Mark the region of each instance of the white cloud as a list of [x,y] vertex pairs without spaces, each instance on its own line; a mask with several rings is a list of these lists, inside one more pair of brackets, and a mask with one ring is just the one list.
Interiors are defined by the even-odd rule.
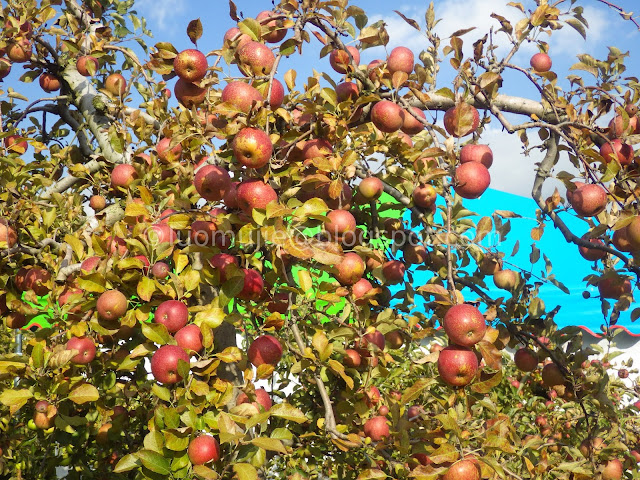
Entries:
[[136,3],[136,9],[140,15],[155,24],[150,26],[152,31],[159,30],[168,33],[175,31],[177,26],[175,22],[176,18],[182,15],[185,11],[183,3],[172,0],[138,0]]
[[[481,142],[490,146],[494,156],[494,161],[490,170],[491,178],[491,188],[521,196],[529,197],[533,186],[536,164],[542,160],[543,154],[538,150],[531,151],[528,157],[523,154],[522,144],[517,136],[504,132],[498,128],[487,128],[484,133]],[[564,197],[564,187],[562,183],[549,178],[545,183],[543,190],[543,197],[551,196],[556,185]],[[576,172],[566,155],[562,155],[554,170],[554,174],[562,170],[570,172]],[[537,140],[537,136],[532,135],[529,141],[533,144]]]

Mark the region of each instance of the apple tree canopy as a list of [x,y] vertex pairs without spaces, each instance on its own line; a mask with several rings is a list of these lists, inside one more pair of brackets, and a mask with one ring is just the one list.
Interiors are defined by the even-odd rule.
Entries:
[[[418,52],[405,47],[384,49],[391,39],[383,21],[370,21],[365,10],[347,0],[256,1],[264,11],[242,12],[234,2],[212,2],[207,15],[229,15],[231,27],[214,46],[202,43],[206,17],[183,26],[193,47],[179,52],[172,43],[153,38],[130,0],[11,0],[3,3],[0,56],[0,331],[0,479],[49,479],[63,474],[70,479],[423,479],[428,480],[640,478],[640,418],[634,361],[583,343],[579,322],[559,329],[553,318],[561,306],[545,304],[543,285],[568,292],[537,243],[548,231],[558,230],[578,261],[591,261],[592,272],[581,282],[596,287],[604,338],[613,344],[620,315],[640,316],[633,297],[639,277],[640,227],[638,200],[639,85],[634,73],[625,71],[625,52],[612,46],[604,59],[582,54],[569,70],[555,66],[548,38],[567,28],[589,35],[583,0],[509,2],[518,22],[493,13],[493,29],[463,29],[441,38],[433,3],[418,19],[396,12],[425,41]],[[490,188],[494,153],[483,137],[491,124],[520,140],[524,152],[543,152],[531,174],[536,226],[507,253],[483,241],[489,234],[504,242],[518,213],[508,203],[480,216],[468,206]],[[313,72],[305,78],[294,67],[312,46],[321,49]],[[632,14],[612,2],[599,2],[621,15],[617,22],[638,26]],[[518,249],[530,249],[529,266],[516,265],[512,258]],[[531,86],[528,98],[514,96],[511,82]],[[525,44],[538,49],[529,62],[519,62]],[[45,313],[48,321],[35,331],[23,328]],[[367,64],[359,59],[370,48],[380,57]]]

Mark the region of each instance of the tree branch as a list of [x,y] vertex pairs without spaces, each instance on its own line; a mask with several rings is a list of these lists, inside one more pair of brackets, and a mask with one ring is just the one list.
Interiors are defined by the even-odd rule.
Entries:
[[594,243],[577,236],[571,231],[560,217],[554,211],[549,210],[542,196],[542,187],[546,179],[550,174],[552,169],[555,164],[558,154],[559,137],[557,133],[552,131],[549,138],[546,142],[547,152],[544,158],[538,167],[532,191],[532,196],[538,206],[552,221],[554,225],[563,235],[566,241],[586,248],[604,251],[617,257],[623,261],[625,267],[636,274],[640,279],[640,267],[631,265],[629,258],[622,253],[612,248]]

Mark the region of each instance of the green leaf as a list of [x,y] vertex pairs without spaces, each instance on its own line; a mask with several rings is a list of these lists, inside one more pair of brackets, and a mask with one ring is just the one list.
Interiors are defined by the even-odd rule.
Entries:
[[121,473],[130,471],[137,468],[141,465],[141,462],[135,454],[127,454],[119,460],[114,468],[113,473]]
[[257,480],[258,478],[257,470],[251,465],[247,463],[238,463],[233,465],[233,469],[238,479],[239,480]]
[[198,312],[195,316],[194,320],[197,325],[203,323],[213,329],[214,329],[220,326],[224,321],[226,314],[222,308],[216,307],[212,307],[208,309]]
[[194,20],[190,21],[187,27],[187,34],[189,38],[194,45],[197,45],[197,41],[201,38],[203,31],[202,23],[199,18]]
[[565,20],[565,22],[577,31],[585,40],[587,39],[586,35],[586,31],[584,25],[578,20],[574,18],[569,18]]
[[0,403],[6,406],[10,407],[11,414],[15,413],[20,408],[27,403],[27,401],[33,397],[33,394],[27,389],[22,389],[18,390],[6,390],[0,394]]
[[150,391],[160,399],[164,401],[169,402],[170,400],[170,392],[168,388],[162,386],[157,384],[153,384]]
[[81,276],[77,279],[78,287],[82,290],[86,292],[93,293],[103,293],[106,289],[106,284],[104,276],[100,273],[96,272],[85,276]]
[[256,41],[260,40],[261,36],[261,26],[259,22],[252,18],[248,18],[238,23],[238,27],[241,32],[249,35],[252,39]]
[[168,217],[168,223],[171,228],[175,230],[183,230],[187,228],[191,225],[191,218],[186,214],[175,214]]
[[150,278],[145,276],[142,277],[137,286],[137,294],[142,300],[147,302],[151,300],[152,296],[155,291],[156,287],[155,282]]
[[251,440],[252,444],[266,450],[274,451],[285,454],[288,452],[285,447],[281,441],[276,439],[263,437],[259,437]]
[[478,221],[476,229],[476,235],[473,242],[479,242],[492,230],[493,226],[491,218],[485,216]]
[[410,387],[404,391],[401,402],[404,404],[408,404],[409,403],[419,396],[422,391],[432,384],[435,383],[435,379],[431,378],[422,378],[417,381]]
[[432,462],[436,464],[440,464],[450,462],[455,462],[459,457],[459,453],[457,449],[452,445],[448,443],[443,444],[431,454],[429,456]]
[[100,397],[99,393],[96,387],[92,385],[88,384],[83,384],[71,391],[68,398],[72,401],[77,404],[82,404],[93,401],[97,401]]
[[83,256],[84,248],[83,244],[77,237],[67,234],[64,238],[64,242],[68,244],[72,249],[77,259],[81,259]]
[[471,390],[475,392],[484,394],[488,393],[501,382],[502,378],[502,369],[483,382],[474,383],[471,387]]
[[302,411],[295,407],[287,403],[280,403],[273,406],[270,411],[271,415],[275,416],[299,423],[304,423],[308,421],[307,417],[306,417]]
[[169,333],[165,325],[161,324],[142,322],[141,325],[143,335],[148,339],[153,342],[162,345],[172,343],[173,337]]
[[193,473],[197,476],[202,478],[206,480],[214,480],[219,478],[219,475],[215,471],[208,467],[204,465],[197,465],[193,467]]
[[141,450],[136,454],[142,463],[144,467],[153,472],[162,475],[169,475],[170,471],[169,465],[170,467],[169,459],[158,453],[150,450]]
[[377,469],[365,469],[358,475],[357,480],[372,480],[388,478],[388,475],[381,470],[376,468]]
[[189,441],[189,437],[186,433],[184,436],[178,435],[171,431],[164,431],[165,443],[165,447],[170,450],[177,451],[182,451],[188,448]]

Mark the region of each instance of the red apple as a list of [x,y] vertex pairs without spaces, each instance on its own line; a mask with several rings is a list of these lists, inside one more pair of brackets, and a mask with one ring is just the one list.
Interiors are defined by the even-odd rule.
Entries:
[[370,437],[372,441],[379,442],[385,438],[389,437],[390,433],[389,425],[387,423],[387,419],[383,416],[376,416],[366,421],[364,425],[364,432],[365,436]]
[[333,238],[339,238],[343,235],[355,232],[356,226],[356,221],[353,215],[349,212],[345,210],[332,210],[327,213],[324,223],[324,228]]
[[222,167],[215,165],[205,165],[197,170],[193,182],[196,190],[201,197],[208,201],[218,201],[223,199],[231,186],[231,178],[228,171]]
[[186,49],[179,53],[174,59],[174,70],[177,76],[188,82],[199,82],[206,74],[208,67],[206,56],[203,53],[196,49]]
[[264,286],[264,281],[260,273],[253,269],[243,269],[244,277],[244,281],[242,291],[236,296],[239,298],[245,300],[257,300],[263,292]]
[[262,11],[256,16],[256,20],[262,25],[263,29],[269,31],[261,36],[263,40],[268,43],[277,43],[283,40],[287,33],[287,29],[283,27],[283,21],[280,19],[269,20],[268,18],[280,16],[272,11]]
[[46,92],[53,92],[59,90],[61,86],[60,80],[55,75],[48,73],[42,73],[39,78],[39,83],[42,89]]
[[25,279],[25,285],[27,290],[32,290],[37,296],[43,296],[49,293],[50,289],[47,284],[51,277],[50,273],[46,269],[36,266],[31,268],[26,272]]
[[203,88],[194,83],[188,82],[179,78],[174,87],[174,93],[177,100],[188,109],[201,104],[205,101],[208,92],[206,88]]
[[468,144],[463,146],[460,152],[460,161],[462,164],[470,162],[481,162],[487,169],[491,167],[493,162],[493,154],[491,149],[488,145]]
[[382,194],[384,190],[384,184],[379,178],[375,177],[367,177],[362,180],[358,186],[358,191],[366,201],[370,201],[377,200]]
[[72,358],[71,362],[78,364],[85,365],[91,362],[96,357],[96,346],[91,338],[85,336],[81,337],[73,337],[66,343],[66,350],[77,350],[79,353]]
[[[402,114],[401,113],[403,121],[401,129],[405,134],[413,136],[418,134],[423,131],[425,127],[424,123],[415,118],[409,111],[403,109]],[[426,116],[423,111],[416,107],[410,107],[409,110],[422,119],[426,121]]]
[[111,173],[111,184],[112,188],[116,189],[120,188],[127,189],[138,177],[137,173],[134,166],[129,164],[117,164],[113,169]]
[[448,133],[456,138],[465,136],[474,132],[479,127],[479,114],[476,108],[465,103],[461,103],[456,106],[451,108],[446,111],[443,120],[445,128]]
[[10,41],[6,48],[6,53],[8,58],[14,63],[23,63],[28,62],[31,58],[33,50],[33,45],[28,39],[24,38],[19,39]]
[[165,326],[170,333],[175,333],[184,327],[188,321],[189,315],[187,306],[182,302],[178,300],[168,300],[161,303],[157,308],[154,317],[154,322],[165,325]]
[[475,352],[471,348],[456,345],[452,345],[442,349],[439,354],[438,363],[438,371],[442,380],[450,386],[461,387],[468,385],[474,378],[478,369],[478,359]]
[[148,240],[152,246],[157,246],[164,243],[170,243],[172,244],[176,242],[178,238],[176,232],[166,223],[158,223],[150,226],[146,231]]
[[485,319],[482,313],[474,306],[467,304],[453,305],[445,314],[442,325],[451,342],[466,347],[471,347],[479,342],[484,336],[487,328]]
[[621,115],[617,115],[610,121],[609,126],[609,137],[614,138],[621,137],[627,134],[634,134],[638,129],[639,125],[638,121],[638,117],[634,114],[630,114],[628,120],[627,125],[625,129],[625,118]]
[[96,73],[99,68],[99,63],[98,59],[92,56],[88,55],[84,55],[77,58],[76,64],[76,68],[79,73],[84,76],[92,76]]
[[0,217],[0,248],[10,248],[14,246],[17,242],[17,234],[14,228],[10,226],[9,222],[6,218]]
[[151,269],[152,276],[157,279],[165,279],[171,271],[170,267],[164,262],[156,262]]
[[176,345],[162,345],[153,355],[151,361],[151,370],[153,375],[156,380],[164,384],[175,384],[183,379],[177,372],[179,359],[189,363],[189,356],[184,349]]
[[414,66],[414,55],[411,50],[400,45],[392,50],[387,59],[387,67],[391,74],[395,73],[397,71],[404,72],[408,74],[412,73]]
[[[602,260],[602,259],[606,258],[607,254],[605,251],[579,246],[578,249],[581,256],[586,259],[592,261]],[[585,240],[587,240],[594,245],[605,246],[604,242],[599,239],[595,238],[594,239],[588,238],[588,234],[584,234],[582,238]]]
[[343,361],[344,365],[350,368],[356,368],[360,366],[362,362],[361,356],[359,352],[353,349],[346,349],[344,358],[343,356]]
[[602,472],[602,480],[620,480],[623,478],[625,469],[623,463],[619,459],[615,458],[608,461],[604,468]]
[[357,304],[362,304],[367,303],[360,300],[366,294],[373,289],[373,285],[365,278],[362,278],[356,282],[352,287],[352,295]]
[[249,168],[260,168],[268,164],[273,151],[273,147],[269,136],[261,129],[249,127],[245,127],[236,135],[232,143],[232,149],[235,157],[240,164]]
[[454,188],[457,194],[466,199],[474,199],[480,197],[486,190],[489,186],[491,181],[490,175],[488,170],[482,163],[474,162],[462,164],[456,168],[455,178],[456,184]]
[[19,153],[23,153],[28,149],[28,144],[26,140],[19,140],[20,136],[16,135],[12,135],[5,138],[4,143],[6,148],[11,151]]
[[107,321],[114,321],[119,319],[126,313],[128,305],[127,298],[118,290],[110,290],[103,292],[97,300],[96,309],[100,318]]
[[[94,195],[90,197],[89,201],[89,205],[94,211],[98,212],[102,210],[106,207],[106,200],[104,196],[100,195]],[[1,235],[0,233],[0,237],[1,239]]]
[[101,259],[99,256],[93,256],[85,259],[81,264],[81,272],[84,273],[91,273],[96,268],[99,263]]
[[578,215],[585,217],[590,217],[595,216],[602,212],[606,208],[608,201],[607,193],[601,185],[593,184],[586,184],[579,187],[569,194],[567,191],[567,198]]
[[201,435],[190,441],[188,448],[188,452],[189,461],[194,465],[203,465],[212,461],[215,462],[220,459],[220,447],[217,440],[212,435]]
[[365,264],[361,257],[356,252],[350,252],[345,254],[341,262],[335,266],[335,278],[343,285],[352,285],[359,281],[364,274],[365,268]]
[[[269,96],[268,103],[271,109],[274,110],[280,107],[283,103],[285,94],[284,87],[278,79],[274,78],[271,85],[271,91],[270,96],[269,93],[269,81],[261,81],[256,83],[256,88],[260,93],[263,100],[267,100],[267,96]],[[253,86],[254,82],[250,85]]]
[[431,209],[435,203],[437,198],[437,193],[434,187],[430,184],[421,184],[416,187],[412,193],[412,198],[415,205],[419,207],[427,209]]
[[172,139],[169,137],[163,137],[156,145],[156,152],[159,160],[166,163],[171,163],[176,162],[180,160],[182,155],[182,146],[179,142],[172,147],[170,147]]
[[258,179],[249,179],[240,183],[237,188],[237,197],[238,205],[246,214],[251,215],[252,210],[257,208],[261,209],[265,209],[268,204],[278,200],[277,194],[271,186]]
[[610,276],[601,278],[597,285],[599,293],[602,298],[619,299],[622,295],[631,293],[631,284],[629,278],[620,276]]
[[463,459],[450,466],[446,473],[442,476],[441,480],[481,480],[481,471],[479,465],[476,461],[465,459]]
[[126,92],[127,83],[125,79],[121,74],[117,73],[111,73],[105,80],[104,86],[107,91],[116,96],[121,96]]
[[394,285],[402,282],[404,279],[405,270],[406,270],[404,263],[398,260],[391,260],[386,262],[382,266],[382,273],[385,279],[385,283],[389,285]]
[[548,363],[543,367],[541,375],[543,383],[545,387],[549,388],[554,386],[563,385],[565,381],[565,377],[559,367],[554,363]]
[[550,71],[552,66],[552,61],[550,57],[545,53],[540,52],[532,56],[530,60],[530,64],[533,69],[537,72],[542,73]]
[[175,333],[174,337],[178,346],[185,350],[187,352],[197,353],[201,351],[203,347],[203,336],[200,327],[194,324],[190,324],[183,327]]
[[395,103],[388,100],[381,100],[375,104],[371,110],[371,120],[378,129],[386,133],[392,133],[398,131],[403,125],[403,113],[401,107]]
[[242,33],[238,27],[232,27],[226,32],[223,38],[223,43],[229,43],[234,42],[238,48],[244,44],[252,40],[248,34]]
[[11,63],[8,59],[4,58],[0,58],[0,80],[4,79],[6,77],[10,74],[11,70]]
[[210,265],[215,269],[219,271],[219,274],[221,282],[224,282],[228,279],[225,273],[227,266],[233,264],[237,266],[238,264],[236,257],[228,254],[223,253],[219,253],[214,255],[209,261]]
[[[254,393],[256,401],[251,403],[260,411],[264,408],[264,411],[268,411],[272,406],[272,402],[268,392],[262,388],[257,388]],[[249,397],[246,393],[242,392],[237,396],[236,403],[238,405],[251,402]]]
[[632,146],[622,142],[620,139],[616,138],[604,143],[600,148],[600,153],[606,163],[613,161],[617,161],[623,166],[628,166],[633,162],[634,156],[634,151]]
[[336,91],[337,99],[339,103],[349,100],[355,101],[359,95],[359,89],[356,83],[350,82],[342,82],[337,85],[335,91]]
[[265,76],[270,74],[275,62],[275,56],[271,49],[262,43],[255,41],[248,41],[238,48],[236,54],[240,71],[246,76]]
[[262,335],[254,340],[251,344],[248,350],[248,357],[250,362],[257,367],[263,364],[277,365],[282,356],[283,350],[280,341],[276,338],[270,335]]
[[525,372],[529,372],[534,371],[537,367],[539,362],[537,354],[532,350],[528,348],[523,347],[516,351],[514,355],[514,360],[516,367],[520,370]]
[[244,113],[248,113],[254,103],[259,103],[263,101],[263,97],[257,89],[247,83],[240,81],[235,81],[228,83],[222,91],[221,100],[233,106]]

